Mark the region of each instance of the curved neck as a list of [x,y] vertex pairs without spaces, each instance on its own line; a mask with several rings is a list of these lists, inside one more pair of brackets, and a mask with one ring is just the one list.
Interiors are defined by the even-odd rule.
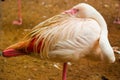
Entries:
[[101,32],[100,37],[99,44],[104,57],[104,61],[105,59],[109,62],[114,62],[115,60],[114,53],[112,48],[109,42],[108,37],[108,33],[107,26],[106,22],[102,16],[99,12],[96,12],[96,13],[92,15],[95,20],[97,21],[101,28]]
[[100,13],[96,11],[93,15],[92,13],[92,18],[96,20],[100,26],[102,30],[101,31],[107,32],[107,26],[106,22]]

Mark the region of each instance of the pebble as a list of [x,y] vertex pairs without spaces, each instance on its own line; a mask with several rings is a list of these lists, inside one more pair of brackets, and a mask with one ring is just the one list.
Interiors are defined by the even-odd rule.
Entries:
[[28,80],[32,80],[30,77]]
[[43,18],[47,18],[47,16],[42,16]]
[[119,7],[119,3],[117,3],[116,2],[115,7]]
[[106,8],[107,8],[111,7],[107,4],[104,4],[105,9]]
[[45,2],[40,3],[43,5],[45,5]]
[[70,62],[66,63],[71,66],[73,64]]
[[56,64],[52,65],[59,70],[63,70]]
[[32,68],[33,71],[38,71],[38,69],[36,68]]
[[29,67],[25,66],[24,66],[25,69]]

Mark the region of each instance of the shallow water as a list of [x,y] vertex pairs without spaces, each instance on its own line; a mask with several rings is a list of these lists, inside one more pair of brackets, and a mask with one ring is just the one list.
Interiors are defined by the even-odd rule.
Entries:
[[[119,46],[120,48],[120,25],[116,24],[113,24],[113,21],[117,15],[120,16],[118,13],[118,0],[112,0],[108,2],[108,0],[70,0],[72,1],[66,0],[40,0],[22,0],[22,10],[23,24],[19,26],[17,25],[13,25],[12,22],[18,18],[17,15],[17,0],[5,0],[4,2],[0,2],[0,7],[1,5],[0,12],[1,16],[0,21],[0,49],[1,51],[5,49],[8,46],[17,42],[22,39],[25,35],[27,33],[31,30],[30,29],[42,21],[63,11],[70,8],[74,5],[80,2],[86,2],[91,4],[99,10],[105,18],[108,24],[109,28],[109,38],[112,45],[113,46]],[[59,69],[55,67],[56,63],[37,59],[30,56],[25,55],[23,56],[8,58],[0,57],[0,80],[61,80],[62,66],[62,64],[56,64],[61,68]],[[85,60],[76,64],[74,63],[73,62],[71,66],[68,66],[68,72],[67,80],[104,80],[103,76],[109,80],[120,80],[120,55],[116,55],[116,62],[112,64],[107,64]]]

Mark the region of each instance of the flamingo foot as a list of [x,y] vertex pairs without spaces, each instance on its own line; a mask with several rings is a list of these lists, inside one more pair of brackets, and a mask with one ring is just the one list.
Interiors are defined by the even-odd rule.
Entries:
[[13,24],[16,25],[22,25],[22,19],[17,20],[13,21]]
[[120,24],[120,18],[118,18],[114,20],[113,23],[118,24]]

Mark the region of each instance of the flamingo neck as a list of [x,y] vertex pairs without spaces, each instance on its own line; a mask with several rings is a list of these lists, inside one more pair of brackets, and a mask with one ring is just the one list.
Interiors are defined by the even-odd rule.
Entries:
[[100,30],[106,32],[106,35],[108,30],[107,29],[107,25],[105,19],[103,17],[99,12],[95,11],[95,14],[92,15],[92,18],[96,20],[100,26],[102,30]]
[[108,39],[108,33],[107,26],[106,22],[102,16],[99,12],[95,12],[97,13],[93,14],[94,17],[93,18],[97,21],[101,28],[101,32],[99,41],[99,45],[101,49],[102,54],[103,56],[102,57],[105,61],[110,62],[114,62],[115,60],[114,53],[112,48]]

